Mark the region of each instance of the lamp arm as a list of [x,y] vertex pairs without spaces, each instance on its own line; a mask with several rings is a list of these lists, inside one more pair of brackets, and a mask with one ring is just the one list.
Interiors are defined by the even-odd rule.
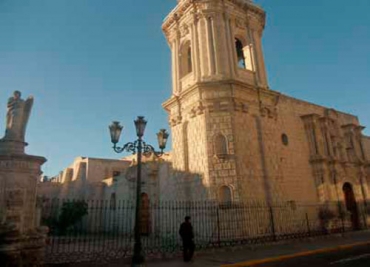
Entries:
[[159,151],[156,151],[154,147],[150,145],[145,143],[144,141],[143,143],[143,155],[147,157],[151,156],[153,153],[156,157],[160,157],[163,156],[164,153],[163,150]]
[[130,142],[126,143],[123,147],[119,147],[115,144],[113,148],[116,153],[121,153],[125,151],[130,152],[132,152],[134,154],[136,153],[137,143],[137,141],[133,142]]

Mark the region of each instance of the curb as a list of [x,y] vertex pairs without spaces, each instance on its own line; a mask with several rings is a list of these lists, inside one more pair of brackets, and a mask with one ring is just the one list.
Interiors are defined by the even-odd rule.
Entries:
[[246,267],[263,264],[273,262],[281,261],[294,258],[313,255],[316,254],[327,253],[342,250],[349,249],[358,246],[370,245],[370,241],[366,241],[368,242],[359,242],[346,245],[342,245],[334,247],[325,248],[307,251],[292,254],[269,258],[264,259],[241,262],[233,264],[226,264],[220,266],[222,267]]

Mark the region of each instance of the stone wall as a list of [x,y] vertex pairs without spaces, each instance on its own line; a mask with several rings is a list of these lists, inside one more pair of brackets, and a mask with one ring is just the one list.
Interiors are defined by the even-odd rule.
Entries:
[[99,182],[103,179],[101,177],[107,178],[110,177],[119,175],[122,171],[123,173],[125,169],[130,166],[131,162],[132,161],[118,160],[99,159],[93,158],[88,158],[87,163],[86,161],[87,167],[87,176],[90,182]]
[[103,184],[101,184],[104,179],[110,178],[121,175],[131,165],[131,160],[119,160],[101,159],[80,157],[75,159],[75,161],[58,175],[46,181],[39,184],[39,195],[50,197],[65,198],[102,198],[104,192],[102,189]]
[[370,160],[370,137],[366,136],[363,136],[363,144],[366,156],[367,156],[367,160]]
[[[136,195],[136,187],[137,167],[135,164],[135,156],[127,158],[123,161],[110,163],[109,160],[97,160],[85,159],[76,161],[62,172],[61,179],[58,180],[54,179],[47,181],[40,182],[38,186],[38,194],[47,198],[74,199],[84,198],[88,200],[93,199],[100,199],[109,200],[114,192],[117,199],[124,200],[134,200]],[[165,160],[170,159],[170,155],[166,154],[162,160],[152,158],[144,159],[142,166],[142,192],[148,195],[149,199],[153,202],[176,200],[176,201],[207,200],[207,190],[203,183],[204,177],[195,171],[186,172],[174,168],[172,163]],[[80,175],[82,166],[88,161],[88,169],[93,170],[99,170],[94,175],[94,179],[90,179],[91,171],[86,173],[86,175]],[[120,172],[106,178],[105,173],[102,171],[113,167],[120,168]],[[127,162],[132,162],[132,166],[128,166]],[[100,175],[100,180],[96,181]],[[70,166],[74,166],[73,170]],[[71,178],[67,179],[68,175]]]

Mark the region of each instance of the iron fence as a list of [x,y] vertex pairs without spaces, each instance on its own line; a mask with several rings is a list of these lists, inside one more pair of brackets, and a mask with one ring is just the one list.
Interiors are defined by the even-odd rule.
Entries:
[[[147,256],[160,256],[164,254],[175,254],[181,252],[181,240],[178,233],[179,227],[186,215],[191,215],[197,250],[220,247],[259,243],[321,235],[338,232],[349,231],[354,228],[367,227],[367,209],[362,205],[358,205],[358,212],[357,217],[359,224],[355,224],[354,215],[346,212],[343,204],[333,203],[327,203],[323,205],[288,202],[271,205],[260,202],[236,203],[221,203],[209,201],[197,202],[172,202],[150,203],[142,206],[140,227],[142,236],[143,248]],[[134,202],[125,200],[78,200],[56,199],[42,199],[40,214],[42,224],[48,226],[50,230],[46,251],[46,263],[96,262],[109,261],[129,257],[133,253],[135,207]]]

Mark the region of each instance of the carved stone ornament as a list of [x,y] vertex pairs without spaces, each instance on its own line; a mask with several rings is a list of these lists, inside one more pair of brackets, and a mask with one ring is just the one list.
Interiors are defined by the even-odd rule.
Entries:
[[246,28],[246,24],[243,20],[239,19],[235,19],[235,26],[240,29],[244,29]]
[[184,24],[184,25],[180,27],[180,36],[183,37],[184,37],[189,34],[189,29],[188,25]]
[[189,114],[191,118],[196,117],[196,116],[204,114],[205,108],[202,103],[203,102],[199,102],[197,106],[196,104],[190,111]]
[[240,101],[238,101],[234,100],[233,102],[234,110],[238,112],[240,112],[247,113],[248,111],[248,105]]
[[179,115],[174,115],[170,117],[169,123],[171,126],[175,126],[181,123],[182,121],[182,117]]
[[273,107],[270,107],[264,106],[260,108],[261,116],[264,117],[270,118],[273,119],[277,119],[277,109]]

